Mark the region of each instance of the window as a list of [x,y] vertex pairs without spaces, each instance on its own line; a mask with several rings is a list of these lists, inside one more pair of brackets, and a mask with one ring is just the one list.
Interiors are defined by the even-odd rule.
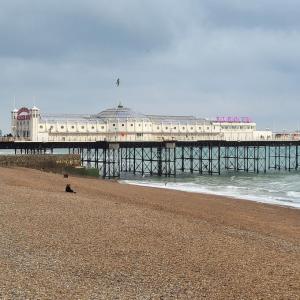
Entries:
[[126,124],[122,124],[122,127],[126,126],[124,125]]
[[112,124],[113,127],[117,126],[115,125],[117,124]]
[[91,129],[95,129],[94,125],[93,127],[92,125]]
[[160,128],[158,125],[157,127],[158,131]]
[[185,130],[185,127],[181,128],[184,130]]
[[40,125],[40,129],[43,129],[43,127],[44,126]]
[[104,129],[104,126],[101,126],[101,129]]
[[131,127],[133,127],[133,124],[131,124]]
[[61,126],[61,129],[64,129],[64,126]]
[[84,126],[81,126],[81,129],[84,129]]
[[168,127],[165,127],[166,130],[168,130]]
[[141,124],[139,124],[139,127],[141,127]]
[[172,128],[175,130],[178,128],[176,127]]
[[192,130],[195,128],[191,127],[191,131]]
[[76,127],[73,126],[70,128],[74,129]]

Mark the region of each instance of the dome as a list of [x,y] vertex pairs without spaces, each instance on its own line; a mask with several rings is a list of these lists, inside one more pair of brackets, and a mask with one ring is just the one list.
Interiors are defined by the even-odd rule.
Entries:
[[97,118],[106,120],[121,119],[131,119],[140,120],[149,121],[149,118],[146,116],[140,113],[135,112],[129,108],[125,107],[124,107],[120,104],[115,108],[113,108],[107,109],[99,113],[95,116]]

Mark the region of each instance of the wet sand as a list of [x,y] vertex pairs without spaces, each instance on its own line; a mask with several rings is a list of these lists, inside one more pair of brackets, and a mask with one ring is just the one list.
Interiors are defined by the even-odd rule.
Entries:
[[[73,177],[65,179],[60,175],[25,169],[0,169],[0,299],[210,299],[300,299],[300,210],[222,197],[127,185],[102,180]],[[71,183],[77,194],[63,193],[66,183]]]

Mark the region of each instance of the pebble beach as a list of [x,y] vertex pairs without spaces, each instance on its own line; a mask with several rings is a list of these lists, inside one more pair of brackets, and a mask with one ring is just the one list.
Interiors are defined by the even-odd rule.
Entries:
[[[197,194],[122,184],[113,181],[76,177],[65,178],[61,175],[22,168],[0,168],[0,299],[300,299],[300,210],[272,205],[211,195]],[[66,183],[70,183],[76,194],[64,193]]]

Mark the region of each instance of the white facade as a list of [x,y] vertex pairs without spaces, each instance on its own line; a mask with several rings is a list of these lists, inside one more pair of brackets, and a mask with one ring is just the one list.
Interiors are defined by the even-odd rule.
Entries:
[[256,124],[248,120],[246,122],[236,118],[229,121],[223,120],[211,121],[190,116],[168,116],[146,115],[137,113],[120,105],[118,107],[105,110],[95,115],[43,115],[38,108],[34,107],[31,109],[23,108],[12,111],[11,118],[12,133],[16,140],[23,140],[45,142],[49,141],[58,142],[70,141],[75,142],[98,141],[173,141],[222,140],[234,140],[238,141],[251,140],[267,140],[272,138],[272,131],[256,131]]

